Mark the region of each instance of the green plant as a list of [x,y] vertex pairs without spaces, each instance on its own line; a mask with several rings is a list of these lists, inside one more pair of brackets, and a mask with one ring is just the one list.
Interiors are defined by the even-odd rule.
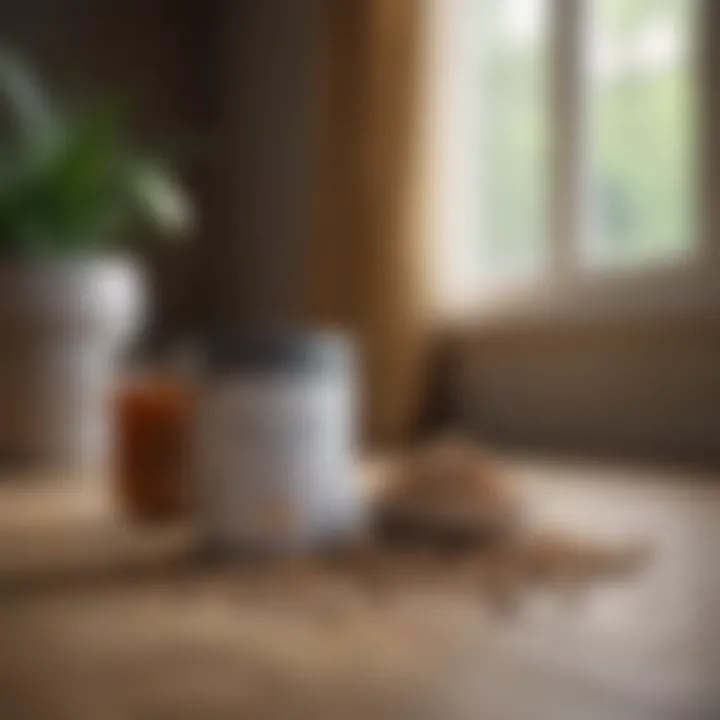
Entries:
[[62,113],[52,104],[41,86],[22,64],[12,57],[0,55],[0,256],[69,255],[112,249],[127,241],[136,227],[142,222],[167,235],[177,236],[187,231],[191,220],[190,204],[181,189],[156,160],[139,157],[132,151],[123,127],[123,115],[118,108],[109,106],[98,107],[79,113]]

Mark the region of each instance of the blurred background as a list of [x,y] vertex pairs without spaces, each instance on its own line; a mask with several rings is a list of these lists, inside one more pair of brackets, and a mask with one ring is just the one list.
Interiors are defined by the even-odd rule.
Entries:
[[717,176],[715,3],[698,0],[604,0],[570,3],[537,0],[406,2],[105,2],[31,0],[2,7],[2,44],[27,60],[57,97],[128,97],[135,138],[175,149],[200,220],[190,242],[143,250],[152,269],[153,304],[145,335],[161,347],[227,327],[263,322],[335,324],[352,332],[364,349],[368,439],[391,443],[429,424],[459,422],[503,443],[692,460],[718,459],[717,213],[713,202]]
[[166,342],[237,322],[310,320],[344,325],[364,343],[370,435],[387,440],[405,432],[426,382],[430,357],[438,343],[454,345],[445,398],[436,402],[491,437],[502,441],[696,458],[716,456],[718,412],[714,189],[716,171],[714,3],[697,1],[607,0],[575,4],[534,0],[403,3],[104,2],[6,3],[2,13],[2,43],[29,60],[57,95],[127,95],[137,136],[187,145],[182,164],[202,221],[192,244],[150,250],[155,301],[149,331],[155,341]]

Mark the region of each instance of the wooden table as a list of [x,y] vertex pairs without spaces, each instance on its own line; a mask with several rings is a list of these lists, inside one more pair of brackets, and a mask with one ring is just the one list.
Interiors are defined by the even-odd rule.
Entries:
[[183,527],[143,532],[125,525],[107,509],[101,483],[8,481],[0,483],[0,718],[54,719],[201,718],[391,718],[581,720],[709,720],[720,717],[720,568],[715,553],[720,546],[720,484],[717,477],[681,472],[512,461],[537,522],[577,528],[603,536],[646,536],[658,540],[657,557],[640,578],[576,595],[551,593],[532,595],[518,617],[498,619],[471,593],[431,586],[400,593],[356,588],[333,580],[320,589],[299,575],[263,580],[261,571],[250,581],[245,571],[185,564],[192,533]]

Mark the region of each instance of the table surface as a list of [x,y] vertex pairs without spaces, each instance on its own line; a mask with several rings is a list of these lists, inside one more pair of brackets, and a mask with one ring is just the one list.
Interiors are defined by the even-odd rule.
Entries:
[[308,587],[301,577],[276,578],[272,587],[225,567],[187,573],[178,562],[189,542],[187,529],[140,530],[126,525],[106,508],[101,480],[74,482],[9,479],[0,483],[0,718],[334,718],[387,718],[591,720],[707,720],[720,717],[720,628],[715,609],[720,606],[720,564],[714,556],[720,536],[720,477],[690,472],[509,459],[537,524],[581,530],[601,538],[649,538],[657,544],[654,559],[640,576],[576,593],[552,591],[531,593],[515,616],[498,618],[471,592],[439,587],[416,587],[410,592],[367,591],[337,583]]

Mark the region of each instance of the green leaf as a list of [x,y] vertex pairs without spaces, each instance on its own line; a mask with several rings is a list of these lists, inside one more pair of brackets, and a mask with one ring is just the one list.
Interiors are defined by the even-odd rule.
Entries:
[[25,65],[8,53],[2,53],[0,57],[0,92],[5,99],[15,122],[15,128],[20,138],[27,142],[48,130],[55,121],[54,113],[50,101]]
[[173,234],[183,234],[191,230],[194,220],[191,203],[179,185],[156,163],[145,161],[135,163],[130,170],[128,179],[131,192],[139,209],[158,230]]
[[24,140],[20,151],[16,151],[18,143],[0,136],[0,254],[55,254],[84,252],[104,248],[125,240],[137,220],[148,222],[162,232],[173,234],[185,232],[192,226],[192,209],[189,201],[179,186],[158,163],[137,159],[131,149],[125,131],[125,113],[117,103],[100,105],[88,112],[59,115],[45,111],[36,83],[17,66],[7,62],[0,64],[0,91],[9,96],[19,118]]

